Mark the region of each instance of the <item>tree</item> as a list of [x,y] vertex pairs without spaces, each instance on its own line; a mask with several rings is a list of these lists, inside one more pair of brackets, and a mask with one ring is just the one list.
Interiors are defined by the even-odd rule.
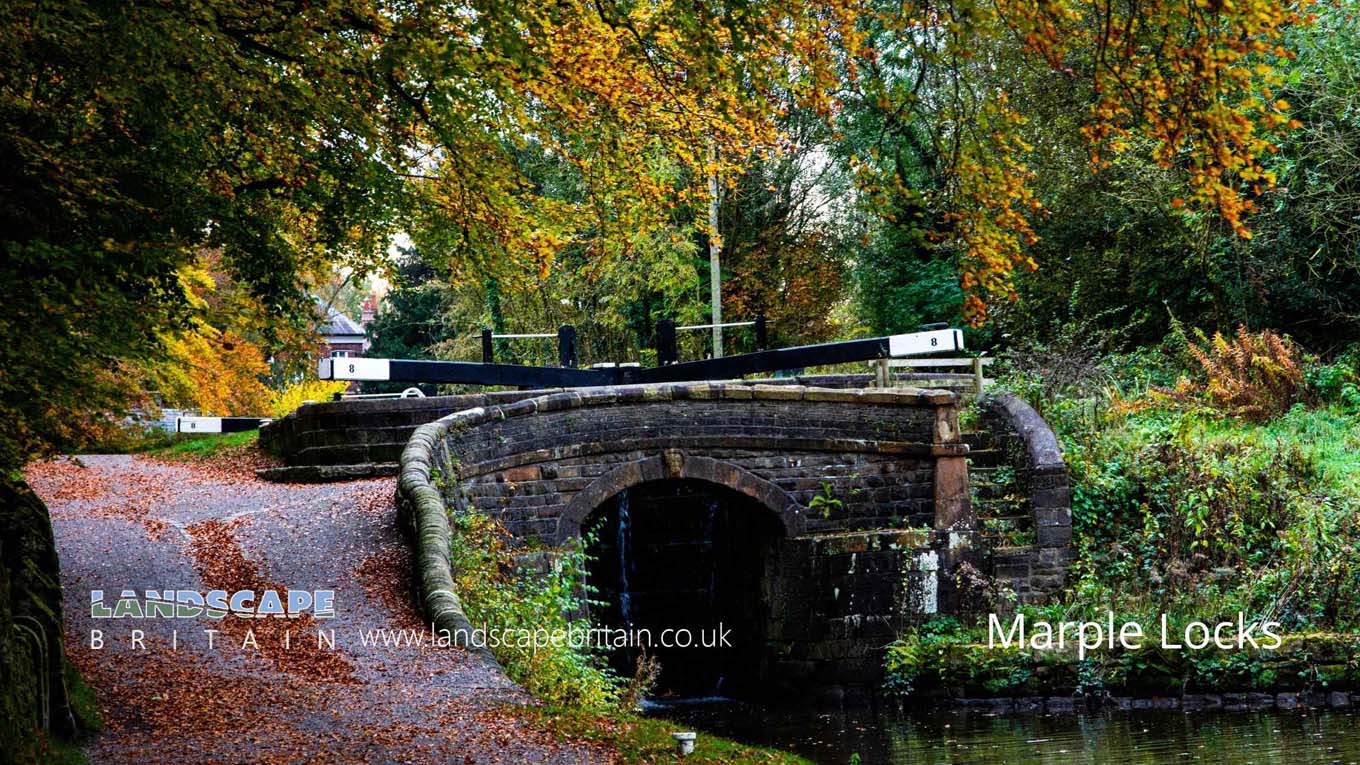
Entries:
[[1071,0],[955,3],[894,14],[895,5],[868,16],[866,55],[854,63],[861,76],[849,84],[847,114],[874,113],[883,129],[876,140],[857,148],[848,158],[874,203],[887,210],[898,193],[897,147],[906,140],[937,159],[938,184],[911,190],[928,195],[927,206],[943,215],[933,238],[958,254],[966,317],[980,323],[990,309],[1015,297],[1012,274],[1037,267],[1028,249],[1039,240],[1034,227],[1045,211],[1034,164],[1038,147],[1027,138],[1030,102],[1022,97],[1026,84],[1077,93],[1076,122],[1092,167],[1099,170],[1121,154],[1143,146],[1157,167],[1183,175],[1189,192],[1181,204],[1220,215],[1239,237],[1251,236],[1243,216],[1253,208],[1252,198],[1271,187],[1276,177],[1264,164],[1274,135],[1288,123],[1288,103],[1273,95],[1281,81],[1279,66],[1289,53],[1278,45],[1286,29],[1305,19],[1295,7],[1258,0],[1236,3],[1175,3],[1152,0],[1118,4]]
[[1343,6],[1318,6],[1316,23],[1291,29],[1283,42],[1289,54],[1278,68],[1283,81],[1277,95],[1290,103],[1298,125],[1284,134],[1264,163],[1279,178],[1275,189],[1263,191],[1249,220],[1253,237],[1242,238],[1219,216],[1176,205],[1192,193],[1185,173],[1158,166],[1150,139],[1132,140],[1124,152],[1092,174],[1087,168],[1085,141],[1065,102],[1036,89],[1023,92],[1032,119],[1026,140],[1040,147],[1035,161],[1039,194],[1054,215],[1035,224],[1040,241],[1029,249],[1040,270],[1017,280],[1020,301],[993,312],[999,330],[1013,336],[1050,337],[1058,325],[1075,324],[1124,348],[1161,340],[1170,330],[1173,317],[1195,326],[1231,333],[1239,326],[1279,329],[1317,351],[1336,350],[1360,338],[1360,260],[1354,217],[1356,164],[1360,135],[1356,122],[1360,53],[1356,41],[1354,12]]
[[[721,238],[724,250],[724,302],[728,320],[749,320],[762,313],[770,320],[770,335],[776,345],[795,345],[827,341],[846,329],[838,323],[835,309],[848,295],[847,262],[854,234],[842,224],[849,216],[852,182],[824,150],[830,137],[825,122],[800,111],[780,121],[786,149],[772,158],[755,160],[727,186],[719,212]],[[756,349],[753,332],[729,334],[729,344],[746,351]]]
[[433,358],[431,349],[448,336],[444,324],[450,301],[446,282],[412,250],[406,250],[381,310],[366,329],[370,342],[368,355],[380,358],[403,358],[414,359]]
[[179,277],[204,247],[220,250],[223,267],[278,318],[301,310],[304,278],[333,259],[360,258],[376,251],[388,219],[385,192],[396,178],[383,162],[388,141],[379,111],[381,82],[367,62],[371,41],[350,33],[371,21],[373,10],[359,3],[328,4],[295,12],[244,3],[201,5],[76,3],[60,6],[12,2],[0,10],[0,114],[1,279],[28,295],[0,306],[0,328],[8,339],[0,353],[0,465],[10,472],[30,456],[79,443],[88,427],[138,400],[124,367],[161,358],[167,340],[193,328],[193,301]]

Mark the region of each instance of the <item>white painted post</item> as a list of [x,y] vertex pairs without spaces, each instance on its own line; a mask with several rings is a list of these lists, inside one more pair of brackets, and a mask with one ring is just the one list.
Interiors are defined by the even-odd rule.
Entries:
[[719,192],[718,180],[713,166],[716,162],[716,145],[710,141],[709,150],[709,164],[708,187],[710,198],[708,214],[711,293],[711,304],[713,343],[713,358],[723,358],[723,337],[721,295],[721,272],[720,257],[721,249],[718,230],[719,218],[718,196]]

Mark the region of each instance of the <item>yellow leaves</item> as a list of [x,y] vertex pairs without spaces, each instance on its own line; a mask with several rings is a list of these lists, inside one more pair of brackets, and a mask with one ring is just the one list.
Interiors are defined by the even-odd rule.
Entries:
[[[667,228],[675,218],[675,207],[701,203],[703,178],[711,173],[728,180],[737,177],[748,157],[780,147],[774,118],[799,107],[827,117],[836,111],[847,55],[870,55],[867,35],[856,23],[865,6],[842,0],[752,6],[739,27],[706,6],[669,1],[631,4],[569,0],[563,3],[508,7],[504,18],[451,15],[445,22],[482,38],[479,48],[451,46],[440,53],[443,71],[459,73],[451,82],[439,81],[452,129],[431,132],[429,139],[446,144],[437,181],[421,191],[439,214],[436,226],[460,231],[459,252],[477,270],[542,271],[556,259],[549,254],[565,241],[583,246],[592,256],[611,257],[626,252],[635,236]],[[580,175],[580,192],[571,194],[570,213],[546,209],[532,198],[541,191],[512,189],[522,172],[500,143],[511,140],[541,148],[546,157],[569,164]],[[709,162],[705,146],[716,145],[720,159]],[[495,104],[491,121],[482,121],[488,102]],[[543,238],[543,230],[553,230],[559,239]]]
[[[859,67],[879,62],[862,17],[869,13],[933,67],[946,70],[952,57],[978,68],[990,63],[979,40],[1023,40],[1024,52],[1069,77],[1089,71],[1096,91],[1082,130],[1096,168],[1136,146],[1148,146],[1157,165],[1185,172],[1191,191],[1172,206],[1216,211],[1244,236],[1252,195],[1275,184],[1259,158],[1270,156],[1272,132],[1290,125],[1287,102],[1273,97],[1281,79],[1266,57],[1288,55],[1278,44],[1282,29],[1300,19],[1297,9],[1267,0],[1145,0],[1130,5],[1081,0],[1002,0],[882,7],[856,0],[824,0],[744,6],[741,26],[719,6],[663,0],[633,4],[568,1],[507,7],[504,18],[451,14],[447,38],[478,43],[440,46],[438,79],[410,72],[414,92],[435,81],[447,123],[421,137],[444,145],[437,177],[420,201],[433,209],[431,228],[457,232],[438,241],[455,249],[469,280],[478,271],[510,272],[527,281],[544,280],[568,245],[593,261],[633,255],[637,241],[671,236],[679,208],[697,208],[708,202],[703,180],[712,173],[730,185],[752,157],[788,148],[774,122],[797,111],[833,118]],[[961,134],[947,202],[953,235],[962,249],[969,318],[980,321],[988,301],[1011,295],[1010,275],[1033,266],[1023,249],[1036,240],[1029,219],[1043,210],[1033,191],[1022,115],[1004,91],[969,91],[963,99],[994,100],[987,108],[949,106],[946,124]],[[534,188],[508,145],[570,167],[574,184],[568,194]],[[871,177],[885,160],[872,148],[849,163],[857,178]],[[864,99],[887,112],[897,96],[870,88]],[[899,181],[880,177],[870,199]]]
[[1011,275],[1016,269],[1033,270],[1037,266],[1023,249],[1038,240],[1028,217],[1041,213],[1043,208],[1029,184],[1033,174],[1023,159],[1031,148],[1014,136],[1023,119],[1001,99],[992,99],[985,107],[981,118],[994,128],[985,141],[964,143],[956,170],[957,192],[949,216],[964,254],[959,282],[965,293],[964,317],[976,325],[986,318],[988,301],[1011,298],[1015,295]]
[[[1254,206],[1248,197],[1274,185],[1275,179],[1257,160],[1273,150],[1268,134],[1291,123],[1282,113],[1291,107],[1285,100],[1274,100],[1274,113],[1265,111],[1256,93],[1272,100],[1271,89],[1281,78],[1269,63],[1255,58],[1272,50],[1281,58],[1287,53],[1277,42],[1286,26],[1304,21],[1295,7],[1266,0],[1196,0],[1195,6],[1207,12],[1187,14],[1177,3],[1157,2],[1141,3],[1128,19],[1105,6],[1080,0],[1066,0],[1115,33],[1098,48],[1095,81],[1098,102],[1092,107],[1092,124],[1084,129],[1099,167],[1101,148],[1118,153],[1130,147],[1124,139],[1134,131],[1155,142],[1154,157],[1163,168],[1186,167],[1193,192],[1189,201],[1200,208],[1215,209],[1241,236],[1249,233],[1242,219]],[[1079,39],[1078,26],[1067,32]],[[1247,182],[1249,191],[1240,190],[1241,182]]]
[[182,267],[177,273],[179,285],[193,311],[192,320],[187,328],[163,331],[158,336],[166,353],[143,369],[150,389],[160,394],[162,401],[168,405],[194,408],[208,415],[260,415],[269,413],[272,394],[262,381],[269,369],[263,350],[242,335],[253,323],[261,321],[264,313],[253,301],[240,295],[221,294],[214,271],[219,255],[214,251],[201,251],[194,262]]
[[202,296],[216,288],[215,282],[207,269],[202,263],[197,262],[185,265],[176,272],[177,281],[185,296],[187,302],[192,309],[196,311],[204,310],[208,304]]
[[255,345],[232,333],[202,326],[195,329],[162,336],[162,341],[166,351],[165,357],[148,370],[148,375],[156,389],[168,403],[197,409],[204,414],[221,416],[244,415],[259,415],[271,410],[272,394],[260,379],[269,371],[263,352]]
[[270,407],[264,413],[274,418],[281,418],[293,412],[305,402],[321,402],[331,400],[335,394],[348,390],[349,382],[339,381],[305,380],[293,384],[282,390],[272,393]]

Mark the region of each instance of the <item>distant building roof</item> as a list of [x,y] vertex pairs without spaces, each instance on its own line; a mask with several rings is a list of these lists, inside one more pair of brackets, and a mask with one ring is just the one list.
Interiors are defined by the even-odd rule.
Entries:
[[325,306],[326,317],[320,324],[318,330],[323,337],[350,336],[364,336],[365,330],[334,306]]

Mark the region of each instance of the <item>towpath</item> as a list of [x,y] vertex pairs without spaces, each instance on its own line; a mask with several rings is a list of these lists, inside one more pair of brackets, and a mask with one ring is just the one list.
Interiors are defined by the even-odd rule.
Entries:
[[[391,479],[320,485],[275,485],[255,479],[249,463],[172,463],[141,456],[87,456],[31,466],[28,479],[51,509],[62,568],[67,647],[74,662],[98,691],[107,729],[89,745],[92,763],[603,763],[617,760],[615,753],[563,743],[516,716],[516,707],[530,702],[516,687],[460,649],[364,645],[382,629],[421,629],[410,591],[408,551],[397,529]],[[91,619],[91,590],[101,590],[110,605],[122,590],[335,590],[336,617],[328,620],[227,619]],[[333,632],[335,647],[317,641],[317,631]],[[92,630],[102,631],[103,648],[92,648]],[[145,639],[134,644],[133,629],[141,630]]]

